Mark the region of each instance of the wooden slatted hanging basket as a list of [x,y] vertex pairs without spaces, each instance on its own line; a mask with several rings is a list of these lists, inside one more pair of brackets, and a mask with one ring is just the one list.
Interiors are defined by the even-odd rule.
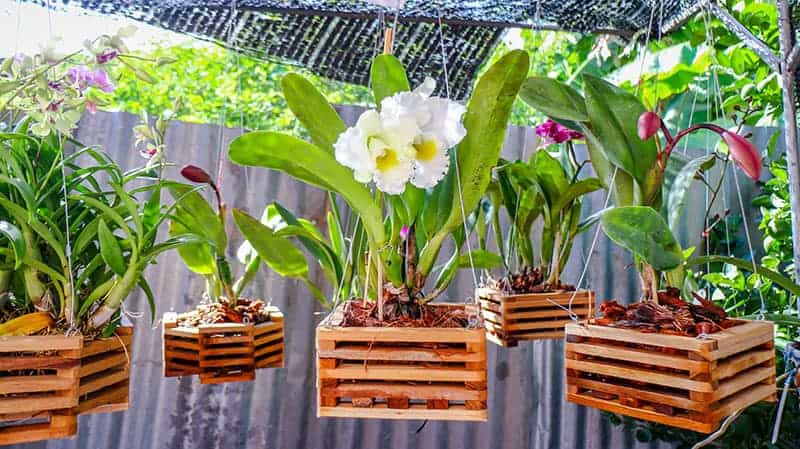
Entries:
[[51,439],[66,438],[76,435],[78,415],[128,410],[130,365],[133,333],[132,327],[119,327],[112,337],[87,340],[82,336],[65,336],[57,335],[0,337],[0,410],[0,445],[26,443]]
[[283,316],[277,307],[271,306],[266,309],[269,313],[269,320],[258,324],[225,323],[221,324],[204,324],[196,327],[178,326],[176,313],[166,313],[163,320],[163,331],[164,377],[172,377],[198,375],[202,384],[213,384],[242,381],[251,381],[255,379],[255,370],[265,368],[280,368],[284,366],[284,333]]
[[564,338],[564,326],[573,320],[570,314],[570,309],[576,319],[585,320],[591,317],[594,304],[594,292],[589,290],[569,291],[562,291],[547,293],[507,294],[493,288],[478,288],[476,294],[480,303],[481,312],[486,330],[487,339],[500,346],[507,347],[514,347],[522,340],[559,339]]
[[[317,363],[318,417],[484,421],[488,420],[487,395],[486,335],[482,328],[402,328],[380,327],[342,327],[343,306],[339,305],[329,318],[317,327]],[[450,308],[474,307],[462,305],[434,304],[431,307]]]
[[566,367],[567,401],[619,414],[703,433],[714,432],[723,419],[738,410],[764,400],[775,401],[775,381],[774,326],[771,322],[742,320],[740,324],[702,338],[654,333],[597,325],[592,322],[566,325]]
[[0,445],[25,443],[57,438],[73,437],[77,432],[77,417],[71,410],[78,405],[78,392],[81,350],[83,343],[82,336],[47,335],[43,336],[22,336],[0,337],[0,411]]

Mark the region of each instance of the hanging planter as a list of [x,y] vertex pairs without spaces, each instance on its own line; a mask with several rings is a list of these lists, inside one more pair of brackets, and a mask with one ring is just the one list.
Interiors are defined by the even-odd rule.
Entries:
[[638,330],[602,326],[591,323],[566,325],[566,367],[567,401],[636,418],[704,433],[714,432],[723,419],[734,412],[764,400],[775,401],[775,359],[772,323],[743,320],[737,325],[702,338],[642,332]]
[[[487,394],[486,337],[482,328],[439,328],[343,327],[343,306],[339,306],[317,329],[318,417],[487,421]],[[449,311],[464,310],[464,305],[435,304],[430,307]]]
[[[332,200],[327,217],[327,239],[310,221],[297,219],[278,205],[271,205],[260,221],[234,210],[237,225],[261,258],[282,275],[303,279],[325,306],[333,306],[307,278],[307,265],[295,260],[294,270],[287,270],[287,252],[259,244],[257,237],[267,235],[299,242],[316,260],[335,288],[333,301],[344,301],[317,329],[318,416],[332,417],[485,421],[487,417],[486,335],[476,306],[432,304],[453,280],[459,269],[497,258],[483,248],[471,250],[469,222],[489,184],[492,168],[499,156],[514,100],[528,70],[528,54],[514,50],[492,65],[479,80],[467,107],[432,94],[436,83],[430,78],[412,91],[401,62],[391,55],[376,56],[371,69],[372,89],[381,110],[365,110],[355,126],[348,129],[335,110],[308,80],[290,73],[281,83],[288,104],[314,137],[312,142],[273,132],[248,132],[231,142],[229,157],[238,164],[279,170],[309,184],[327,188],[351,208],[350,218],[340,212],[338,202]],[[444,247],[452,251],[445,265],[436,264]],[[457,158],[448,151],[458,144]],[[344,238],[348,228],[353,232],[351,239]],[[375,182],[375,191],[364,184]]]
[[67,438],[77,433],[77,417],[71,412],[78,404],[78,390],[82,336],[48,336],[17,336],[0,338],[0,419],[2,423],[0,430],[0,444],[18,444],[56,438]]
[[188,325],[180,323],[176,314],[172,313],[165,314],[163,321],[164,369],[164,377],[198,375],[202,384],[212,384],[255,380],[255,369],[268,368],[282,368],[284,359],[284,340],[283,317],[278,308],[270,306],[265,309],[266,314],[265,321],[254,324],[230,323]]
[[77,414],[108,412],[126,410],[128,406],[129,374],[129,357],[132,340],[132,327],[117,328],[117,336],[84,341],[83,336],[17,336],[0,338],[0,403],[0,419],[4,423],[0,430],[0,444],[14,444],[69,437],[77,433]]
[[107,413],[127,410],[129,405],[129,394],[130,362],[133,357],[132,349],[133,341],[133,326],[117,327],[113,336],[106,338],[98,338],[83,342],[80,353],[80,364],[78,393],[79,403],[74,411],[79,414]]
[[508,347],[517,346],[519,340],[559,339],[564,337],[564,325],[574,320],[585,320],[591,317],[594,303],[594,292],[587,290],[581,290],[577,292],[566,291],[547,293],[507,294],[499,290],[490,288],[478,288],[477,293],[480,304],[480,308],[486,330],[487,338],[499,346]]
[[[562,339],[564,324],[573,320],[590,318],[594,294],[587,290],[579,290],[562,282],[561,273],[567,263],[575,238],[589,227],[580,225],[583,195],[603,188],[603,182],[597,178],[578,179],[584,165],[577,162],[573,145],[573,140],[581,140],[585,137],[580,133],[549,120],[535,128],[539,138],[539,146],[532,157],[500,165],[495,172],[494,187],[488,196],[493,211],[491,219],[499,246],[509,254],[504,254],[505,266],[523,266],[519,272],[511,272],[499,279],[491,279],[487,286],[477,291],[488,339],[503,347],[516,346],[519,340]],[[510,229],[503,229],[499,212],[502,208],[506,209],[512,224]],[[538,248],[534,248],[533,225],[540,221],[542,228],[537,234]]]

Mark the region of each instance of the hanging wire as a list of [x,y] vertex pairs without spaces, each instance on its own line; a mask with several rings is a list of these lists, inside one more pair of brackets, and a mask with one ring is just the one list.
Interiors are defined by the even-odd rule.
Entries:
[[[331,303],[331,312],[324,318],[323,323],[329,323],[340,302],[341,293],[344,287],[345,278],[344,274],[353,261],[353,245],[360,222],[360,216],[356,215],[355,220],[352,224],[352,229],[348,229],[347,234],[351,234],[348,240],[348,249],[343,270],[343,274],[334,292],[333,299]],[[377,26],[376,39],[373,48],[373,54],[371,59],[375,58],[380,50],[382,36],[384,36],[383,31],[385,27],[385,20],[383,12],[380,12],[377,21]],[[368,82],[367,89],[371,88],[371,77],[368,77]],[[355,266],[353,266],[353,274],[355,277]]]
[[[458,163],[458,150],[455,146],[453,150],[455,157],[455,170],[457,186],[459,197],[459,203],[463,219],[462,222],[465,234],[465,240],[467,248],[474,288],[478,287],[478,283],[472,251],[467,221],[468,217],[466,214],[462,192],[462,183]],[[443,74],[444,80],[446,97],[449,100],[451,96],[445,46],[441,12],[437,5],[438,29],[442,61]],[[477,301],[477,297],[474,299]]]
[[[566,309],[571,319],[577,324],[579,324],[579,318],[573,311],[573,307],[574,301],[587,274],[589,265],[594,253],[599,237],[601,226],[598,224],[595,230],[589,250],[589,254],[585,259],[582,271],[574,290],[571,295]],[[636,84],[635,94],[638,95],[641,84],[645,66],[645,62],[649,52],[649,44],[652,32],[652,26],[655,12],[655,8],[651,8],[651,12],[649,24],[642,50],[642,55],[638,80]],[[608,184],[607,192],[602,209],[606,209],[610,202],[613,188],[619,168],[615,166],[610,182]],[[550,303],[564,310],[564,307],[554,301],[547,299]],[[591,304],[596,309],[596,300]],[[592,311],[591,316],[595,315]]]
[[[758,274],[758,268],[753,247],[752,238],[747,221],[747,217],[740,185],[737,170],[733,169],[733,176],[736,189],[737,197],[742,217],[742,223],[745,233],[746,241],[751,262],[754,276]],[[717,99],[723,121],[727,119],[723,105],[723,101],[721,93],[721,87],[718,76],[716,64],[713,64],[711,73],[714,79],[716,86],[714,94]],[[760,308],[758,317],[759,321],[764,319],[767,311],[766,301],[763,292],[761,288],[756,288],[759,294],[760,304]],[[715,40],[712,30],[708,27],[713,43]]]
[[[74,277],[72,267],[72,245],[70,233],[71,226],[70,222],[69,197],[66,180],[67,175],[66,166],[63,162],[64,155],[62,150],[61,176],[64,203],[65,223],[65,255],[67,259],[68,268],[67,276],[69,280],[70,296],[71,303],[70,308],[72,316],[67,317],[69,327],[67,335],[77,333],[77,329],[75,321],[77,316],[77,303],[76,292],[74,284]],[[53,38],[53,26],[52,9],[50,4],[50,0],[46,0],[47,13],[48,19],[48,36],[51,41]],[[59,147],[63,147],[63,136],[58,135],[59,143]]]

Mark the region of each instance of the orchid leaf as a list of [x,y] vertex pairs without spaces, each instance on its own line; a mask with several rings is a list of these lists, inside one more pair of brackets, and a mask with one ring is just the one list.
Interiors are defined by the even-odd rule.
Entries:
[[458,170],[460,184],[450,202],[452,206],[447,220],[422,250],[419,263],[419,270],[424,274],[430,273],[446,236],[462,225],[464,218],[464,212],[474,210],[488,186],[492,169],[497,163],[503,145],[512,108],[520,88],[528,72],[529,60],[527,52],[520,50],[510,52],[494,63],[478,81],[472,96],[467,106],[464,122],[467,134],[458,146],[457,163],[451,166],[453,170]]
[[373,61],[370,72],[370,76],[373,94],[376,104],[380,105],[383,99],[391,96],[397,93],[410,90],[410,86],[405,69],[400,61],[394,55],[384,54],[376,57]]
[[290,73],[284,77],[281,83],[282,92],[290,109],[308,131],[313,142],[321,148],[333,153],[333,146],[340,134],[346,130],[346,125],[337,112],[313,84],[301,75]]
[[657,152],[654,139],[643,141],[638,137],[637,125],[639,116],[646,111],[644,106],[634,95],[594,76],[584,75],[584,85],[586,97],[586,108],[591,121],[592,131],[601,145],[605,155],[612,163],[633,176],[640,186],[647,186],[647,177],[655,163]]
[[493,269],[503,265],[503,260],[501,256],[495,253],[485,250],[476,249],[469,253],[459,255],[458,266],[462,268]]
[[615,206],[629,206],[634,204],[635,194],[637,187],[633,178],[630,174],[612,165],[606,156],[600,143],[589,128],[585,126],[581,128],[586,140],[587,148],[593,169],[600,179],[604,182],[606,189],[610,191],[611,197]]
[[169,190],[176,202],[174,214],[186,229],[182,233],[190,232],[205,237],[214,247],[212,252],[223,253],[227,245],[227,235],[219,217],[205,198],[197,190],[185,185],[175,184],[169,184]]
[[[589,120],[584,99],[578,92],[568,85],[548,77],[529,77],[523,84],[520,90],[520,98],[527,104],[550,118],[578,122],[584,122]],[[571,130],[577,128],[570,125]]]
[[[188,244],[177,247],[178,254],[185,265],[188,269],[195,273],[203,275],[210,275],[216,272],[216,268],[215,259],[207,242],[202,243]],[[172,220],[169,224],[170,237],[174,237],[192,232],[180,222]]]
[[673,232],[677,233],[679,229],[681,216],[686,205],[688,192],[692,181],[701,173],[710,169],[714,164],[716,160],[716,155],[710,154],[689,161],[678,173],[673,182],[667,198],[668,223]]
[[759,264],[755,264],[751,261],[729,256],[720,256],[713,255],[709,256],[702,256],[694,258],[686,262],[686,266],[700,266],[713,263],[720,263],[729,264],[746,271],[754,272],[760,276],[770,280],[796,297],[800,297],[800,286],[786,276],[773,270],[767,268]]
[[681,248],[662,216],[652,208],[640,206],[626,206],[613,208],[605,212],[600,219],[601,226],[610,239],[644,260],[656,270],[661,271],[670,270],[680,265],[683,260]]
[[553,213],[557,213],[571,204],[578,198],[592,192],[603,189],[604,185],[600,179],[596,178],[589,178],[580,180],[570,185],[567,189],[557,200],[554,205],[551,206]]
[[117,275],[121,276],[125,274],[126,270],[126,266],[119,243],[116,238],[110,230],[104,220],[101,219],[98,224],[98,233],[101,255],[106,263]]
[[270,268],[283,277],[304,277],[308,274],[309,268],[304,256],[289,240],[277,237],[271,229],[259,221],[240,210],[234,208],[233,215],[236,225],[261,258]]
[[8,222],[0,220],[0,234],[6,237],[9,241],[15,257],[14,268],[18,270],[21,266],[25,257],[26,251],[26,244],[23,236],[19,228]]
[[272,132],[252,132],[240,136],[231,143],[229,153],[230,159],[241,165],[263,167],[282,171],[302,181],[322,187],[327,186],[342,197],[362,220],[373,245],[381,248],[386,240],[381,211],[366,186],[354,179],[352,171],[337,162],[333,155],[315,145],[294,137]]

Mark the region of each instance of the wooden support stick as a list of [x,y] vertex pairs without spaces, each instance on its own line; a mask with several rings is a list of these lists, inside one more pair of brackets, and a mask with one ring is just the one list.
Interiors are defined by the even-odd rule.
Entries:
[[388,27],[385,29],[385,33],[384,48],[383,53],[389,55],[393,53],[393,29]]

